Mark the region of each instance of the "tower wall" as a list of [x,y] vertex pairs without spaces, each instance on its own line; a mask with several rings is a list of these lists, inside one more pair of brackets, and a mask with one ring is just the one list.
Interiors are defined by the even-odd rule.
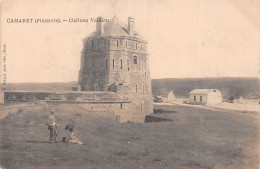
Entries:
[[109,81],[109,51],[108,44],[105,45],[105,42],[108,43],[108,41],[106,41],[102,38],[103,39],[88,39],[84,41],[84,45],[83,49],[81,53],[81,66],[79,74],[79,83],[81,87],[81,90],[86,91],[105,91],[105,88]]
[[[110,65],[109,82],[121,81],[125,82],[128,86],[128,90],[119,91],[119,94],[127,95],[132,104],[125,105],[124,111],[120,111],[121,121],[124,122],[129,121],[133,121],[137,122],[137,119],[143,121],[145,116],[153,113],[153,101],[151,91],[151,80],[149,68],[149,56],[146,49],[146,43],[134,40],[128,39],[116,39],[111,40],[110,52]],[[118,46],[117,42],[120,42]],[[122,64],[120,63],[122,59]]]
[[130,100],[129,104],[124,105],[121,111],[117,111],[114,113],[121,117],[121,122],[132,121],[144,121],[145,115],[153,113],[153,102],[151,90],[151,80],[149,66],[149,56],[147,52],[147,42],[134,36],[136,35],[133,24],[135,20],[130,18],[128,27],[129,35],[127,36],[104,36],[100,35],[100,26],[98,25],[96,34],[84,40],[84,46],[81,57],[81,67],[79,75],[79,83],[82,90],[89,91],[106,91],[107,86],[114,85],[113,90],[117,92],[118,95],[126,97]]

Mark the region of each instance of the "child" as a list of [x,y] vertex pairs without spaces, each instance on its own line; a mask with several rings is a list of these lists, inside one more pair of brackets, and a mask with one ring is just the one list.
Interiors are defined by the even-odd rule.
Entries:
[[82,142],[75,137],[75,133],[73,132],[73,128],[71,128],[70,131],[69,139],[69,143],[80,144],[84,144]]
[[69,130],[70,131],[69,138],[68,142],[72,144],[83,144],[81,141],[76,138],[74,131],[74,127],[71,126],[73,125],[67,125],[65,129],[65,130]]

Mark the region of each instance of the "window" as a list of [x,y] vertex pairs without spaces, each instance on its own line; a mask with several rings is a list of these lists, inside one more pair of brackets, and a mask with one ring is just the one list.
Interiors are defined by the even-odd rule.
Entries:
[[124,104],[120,103],[120,108],[123,109],[123,105]]
[[130,69],[129,64],[129,60],[127,60],[127,62],[128,72]]
[[194,101],[196,101],[196,96],[194,96]]
[[117,48],[118,46],[118,39],[117,41]]
[[200,96],[200,100],[202,103],[202,96]]
[[122,58],[121,61],[121,70],[123,68],[122,63]]
[[108,59],[106,59],[106,70],[108,67]]
[[98,84],[96,82],[94,85],[94,90],[97,91],[98,91]]
[[136,84],[136,94],[138,89],[138,88]]
[[137,64],[137,56],[134,56],[134,64]]
[[213,92],[216,92],[216,90],[213,90]]
[[120,121],[120,116],[116,115],[116,121]]
[[136,44],[136,50],[137,48],[137,42]]
[[113,70],[114,68],[114,58],[113,60]]

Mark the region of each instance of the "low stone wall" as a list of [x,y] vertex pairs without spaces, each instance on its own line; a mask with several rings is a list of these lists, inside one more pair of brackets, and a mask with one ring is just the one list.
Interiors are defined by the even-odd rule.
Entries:
[[111,92],[83,92],[70,92],[64,93],[28,92],[5,92],[5,102],[15,102],[19,103],[24,102],[37,102],[41,100],[50,104],[76,104],[86,110],[96,112],[105,112],[102,114],[110,114],[113,119],[120,122],[124,123],[129,121],[133,122],[144,123],[146,114],[153,114],[147,110],[152,110],[152,104],[146,104],[146,97],[138,97],[134,99],[130,100],[126,95],[120,95],[119,93]]
[[145,121],[145,116],[147,115],[141,114],[135,114],[132,112],[130,111],[132,110],[127,108],[132,105],[130,104],[132,103],[101,103],[97,104],[90,103],[86,104],[79,104],[78,106],[88,111],[95,113],[103,112],[101,116],[105,116],[109,118],[113,118],[116,121],[123,123],[129,122],[142,123]]
[[78,101],[96,101],[105,102],[109,101],[114,102],[127,102],[129,101],[127,97],[125,97],[121,96],[116,93],[112,92],[66,92],[62,93],[48,92],[36,92],[18,91],[6,91],[8,92],[4,92],[4,100],[7,101],[23,101],[42,100],[59,100]]

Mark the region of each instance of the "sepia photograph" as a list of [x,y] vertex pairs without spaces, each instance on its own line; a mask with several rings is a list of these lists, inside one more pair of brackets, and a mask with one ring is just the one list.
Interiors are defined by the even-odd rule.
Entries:
[[1,67],[0,76],[0,169],[260,169],[260,163],[260,0],[81,0],[0,0],[0,63]]

